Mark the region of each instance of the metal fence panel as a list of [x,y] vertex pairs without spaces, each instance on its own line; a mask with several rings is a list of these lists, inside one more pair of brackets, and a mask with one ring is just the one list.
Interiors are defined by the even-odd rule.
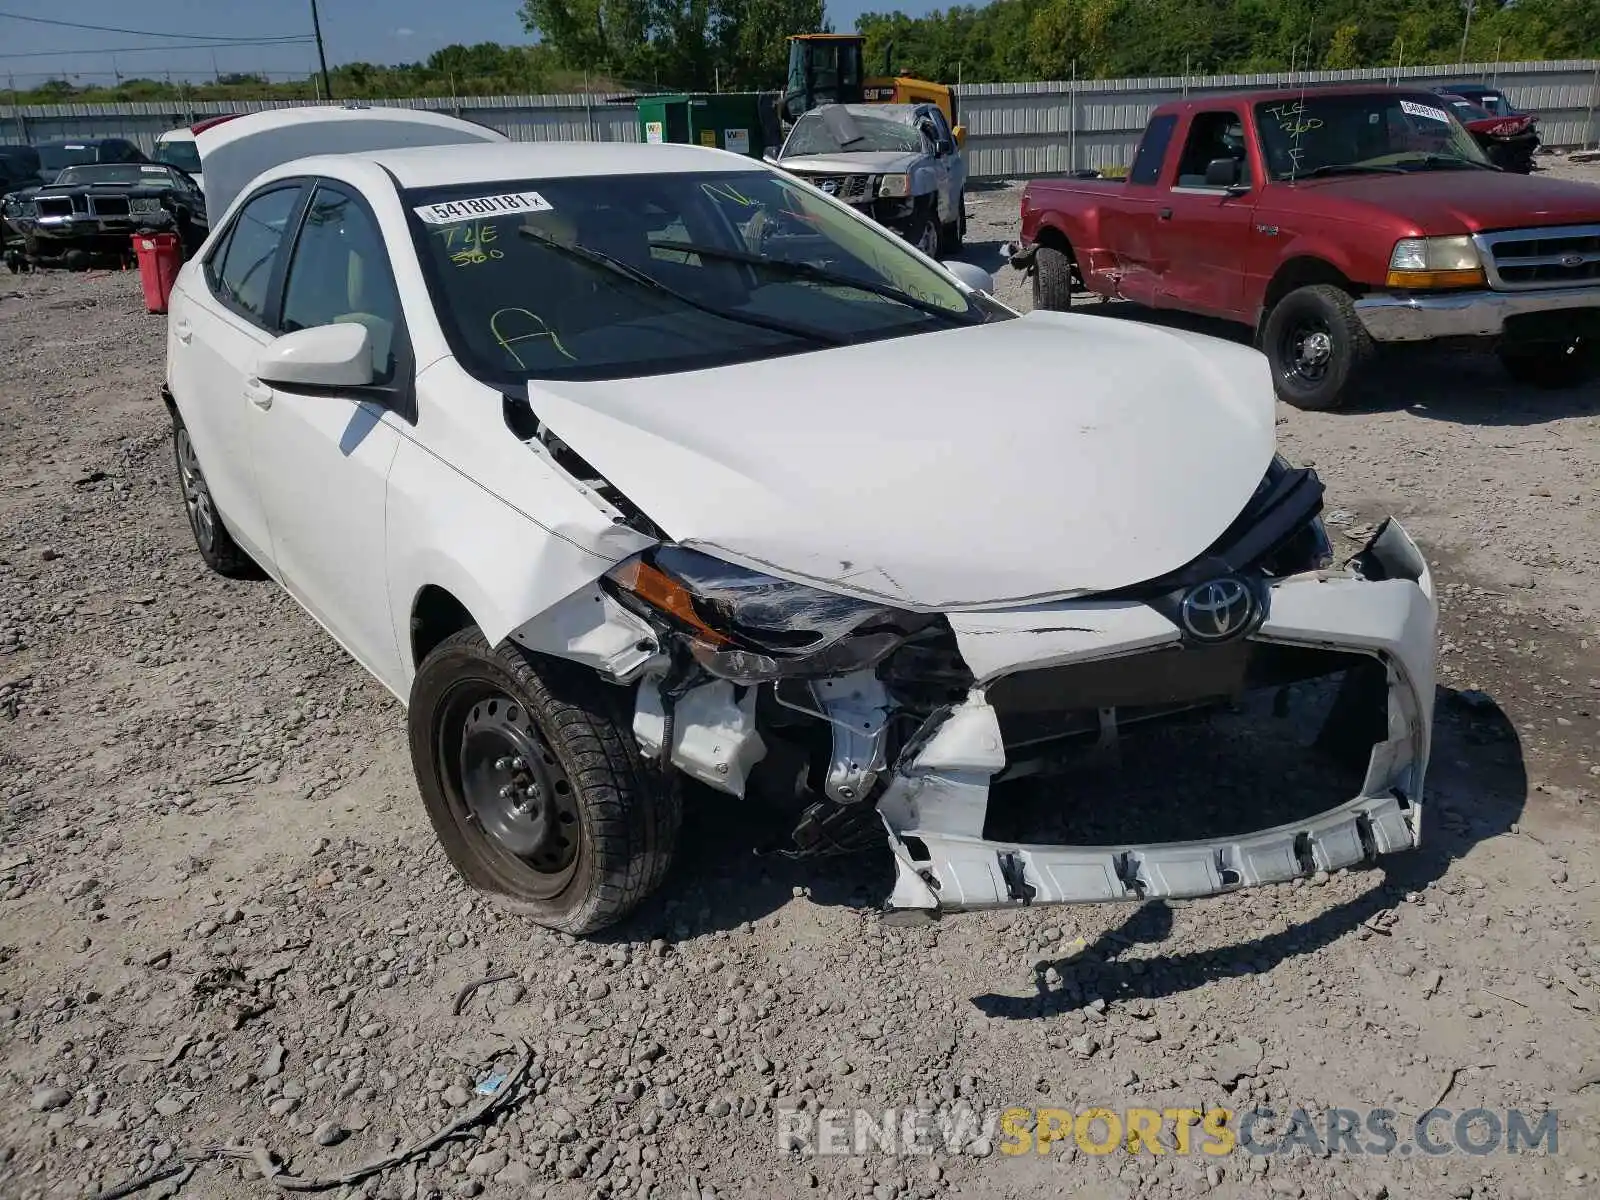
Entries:
[[[977,179],[1021,178],[1062,173],[1072,169],[1127,166],[1152,108],[1174,99],[1245,89],[1336,82],[1418,83],[1427,86],[1455,80],[1490,80],[1522,108],[1539,114],[1541,136],[1550,147],[1569,148],[1600,143],[1600,59],[1341,71],[964,85],[956,87],[958,118],[966,129],[970,173]],[[424,109],[451,114],[492,127],[521,143],[560,140],[639,141],[637,118],[630,96],[552,94],[493,97],[433,98],[369,101],[369,105]],[[0,141],[40,142],[65,138],[126,137],[150,152],[159,133],[210,115],[302,106],[300,101],[164,102],[0,107]]]

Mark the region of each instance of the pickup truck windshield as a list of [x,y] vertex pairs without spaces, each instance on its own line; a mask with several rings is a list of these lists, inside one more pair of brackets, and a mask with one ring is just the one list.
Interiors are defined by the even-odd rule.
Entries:
[[850,124],[861,137],[845,142],[840,141],[819,112],[808,113],[797,122],[782,152],[785,158],[808,155],[888,151],[906,153],[920,152],[923,148],[921,134],[913,127],[898,121],[868,116],[852,111]]
[[962,289],[920,260],[896,236],[805,191],[773,171],[741,171],[527,180],[406,192],[416,243],[435,308],[456,358],[472,375],[499,386],[532,378],[605,379],[687,370],[807,351],[830,345],[910,335],[1009,316],[1004,307]]
[[1258,102],[1254,111],[1269,174],[1275,181],[1386,168],[1407,171],[1492,168],[1473,138],[1450,113],[1445,98],[1427,93],[1412,95],[1385,92],[1319,96]]

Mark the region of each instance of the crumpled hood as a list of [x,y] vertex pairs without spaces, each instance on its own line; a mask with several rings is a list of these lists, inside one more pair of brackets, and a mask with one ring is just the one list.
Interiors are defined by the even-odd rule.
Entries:
[[1586,183],[1498,172],[1457,170],[1419,172],[1405,176],[1387,175],[1336,176],[1295,184],[1295,191],[1306,196],[1321,214],[1327,215],[1329,198],[1345,202],[1350,211],[1340,215],[1369,220],[1386,228],[1397,216],[1424,234],[1455,235],[1527,227],[1600,223],[1600,189]]
[[875,174],[908,172],[925,156],[915,152],[879,151],[853,153],[842,153],[831,155],[807,155],[780,159],[778,164],[782,169],[800,174]]
[[1270,465],[1274,449],[1274,398],[1265,359],[1240,345],[1132,322],[1059,313],[1034,313],[1028,317],[700,371],[607,382],[533,381],[529,397],[539,418],[677,542],[784,577],[917,610],[947,610],[1063,598],[1130,585],[1171,571],[1204,552],[1243,508]]

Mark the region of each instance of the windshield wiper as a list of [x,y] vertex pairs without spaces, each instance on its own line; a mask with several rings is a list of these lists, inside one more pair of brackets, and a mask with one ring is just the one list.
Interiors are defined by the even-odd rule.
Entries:
[[1500,169],[1488,164],[1481,164],[1468,159],[1457,156],[1448,156],[1428,153],[1404,161],[1411,162],[1420,162],[1428,168],[1435,168],[1442,167],[1447,169],[1466,168],[1478,170],[1496,170]]
[[646,289],[668,296],[689,307],[729,321],[809,340],[823,345],[838,346],[847,344],[848,339],[832,333],[767,317],[730,311],[698,300],[671,287],[645,272],[605,253],[580,245],[561,242],[523,226],[518,231],[520,235],[576,260],[606,271]]
[[1353,163],[1329,163],[1307,170],[1295,172],[1290,176],[1291,180],[1304,179],[1342,173],[1369,173],[1404,174],[1405,170],[1396,166]]
[[886,284],[876,283],[800,261],[768,258],[757,254],[688,242],[661,240],[652,240],[650,245],[666,250],[697,255],[703,257],[741,263],[795,277],[847,287],[883,297],[936,317],[940,317],[958,324],[972,323],[968,314],[957,313]]

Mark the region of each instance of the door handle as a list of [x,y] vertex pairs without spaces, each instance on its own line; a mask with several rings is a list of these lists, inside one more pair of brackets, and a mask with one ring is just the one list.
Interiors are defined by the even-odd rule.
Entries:
[[272,406],[274,393],[272,389],[263,384],[258,380],[249,380],[245,386],[245,394],[252,404],[263,410],[268,410]]
[[1159,219],[1163,221],[1171,220],[1173,216],[1173,210],[1169,207],[1165,207],[1159,210]]
[[191,324],[185,319],[180,319],[175,323],[174,330],[175,334],[179,341],[186,344],[192,340],[193,334],[193,330]]

